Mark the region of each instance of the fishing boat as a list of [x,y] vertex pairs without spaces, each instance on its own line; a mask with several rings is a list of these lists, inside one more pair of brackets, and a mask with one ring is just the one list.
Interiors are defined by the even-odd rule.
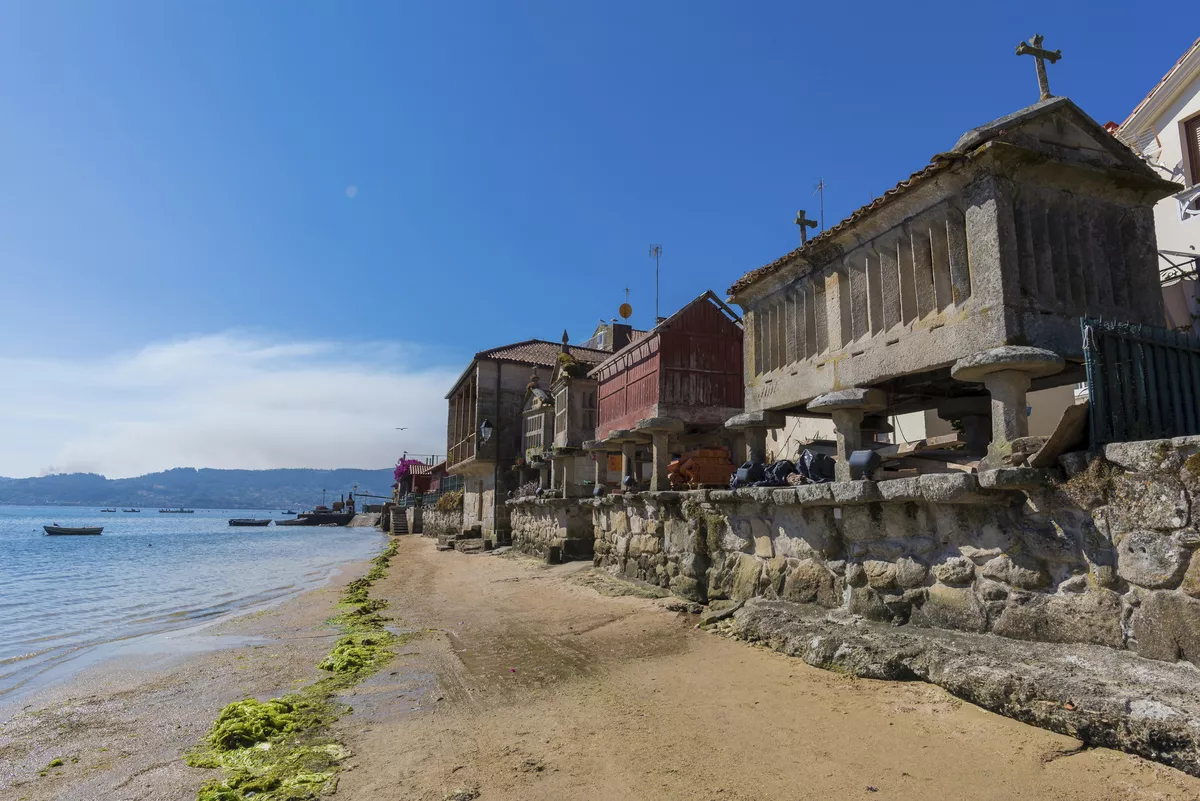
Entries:
[[194,513],[194,509],[185,509],[181,507],[177,509],[160,509],[158,513],[183,514],[187,514]]
[[290,510],[282,511],[281,514],[290,515],[295,515],[298,513],[293,510],[288,509]]
[[99,511],[102,513],[114,513],[118,510],[110,508],[106,508]]
[[125,513],[140,513],[141,511],[140,509],[132,508],[130,509],[123,509],[122,511]]
[[99,526],[91,527],[70,527],[55,525],[44,525],[43,527],[46,535],[53,536],[82,535],[100,535],[104,528]]
[[229,519],[228,524],[231,526],[256,527],[262,527],[269,526],[273,520],[269,519],[260,519],[238,518]]

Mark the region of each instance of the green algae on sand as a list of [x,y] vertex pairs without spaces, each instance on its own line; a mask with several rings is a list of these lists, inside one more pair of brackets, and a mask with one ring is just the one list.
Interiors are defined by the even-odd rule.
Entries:
[[196,801],[306,801],[335,791],[341,762],[349,752],[331,736],[330,725],[350,708],[337,702],[334,696],[378,670],[393,656],[392,646],[415,635],[396,636],[383,627],[387,619],[378,613],[387,606],[386,601],[367,596],[372,582],[384,577],[397,545],[394,541],[373,561],[374,566],[368,577],[349,582],[340,602],[353,607],[329,621],[346,632],[318,667],[331,674],[294,693],[265,701],[247,699],[231,703],[222,711],[204,741],[188,754],[186,761],[189,766],[221,769],[222,778],[209,781],[199,790]]

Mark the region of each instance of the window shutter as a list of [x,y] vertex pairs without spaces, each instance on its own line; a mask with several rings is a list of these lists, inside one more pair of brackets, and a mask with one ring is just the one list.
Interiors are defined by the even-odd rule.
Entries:
[[1190,163],[1191,182],[1193,186],[1200,184],[1200,116],[1196,116],[1184,123],[1186,145]]

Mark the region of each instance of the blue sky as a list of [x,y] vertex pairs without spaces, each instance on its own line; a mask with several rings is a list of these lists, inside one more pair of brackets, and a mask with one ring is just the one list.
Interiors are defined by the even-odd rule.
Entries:
[[[428,376],[459,371],[475,350],[529,337],[582,339],[630,293],[637,324],[650,323],[654,305],[650,242],[663,244],[661,307],[665,314],[708,287],[723,291],[735,278],[796,246],[795,210],[818,210],[812,187],[826,179],[826,222],[830,225],[950,147],[962,131],[1037,100],[1033,61],[1013,54],[1017,42],[1039,30],[1065,57],[1050,69],[1053,92],[1071,97],[1097,120],[1122,119],[1195,38],[1197,31],[1114,2],[1075,3],[937,4],[655,3],[73,2],[8,3],[0,24],[0,355],[11,365],[58,364],[62,382],[76,369],[186,342],[314,343],[363,369]],[[41,452],[0,465],[0,475],[45,470],[62,442],[50,435]],[[435,448],[441,432],[429,429],[420,444]]]

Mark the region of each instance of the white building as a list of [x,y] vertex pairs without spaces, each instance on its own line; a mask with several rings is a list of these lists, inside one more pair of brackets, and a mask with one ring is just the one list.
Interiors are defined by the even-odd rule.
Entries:
[[1178,328],[1191,327],[1199,332],[1196,273],[1200,251],[1200,39],[1197,39],[1116,130],[1116,135],[1166,178],[1184,185],[1184,190],[1158,203],[1154,210],[1160,269],[1170,326]]

